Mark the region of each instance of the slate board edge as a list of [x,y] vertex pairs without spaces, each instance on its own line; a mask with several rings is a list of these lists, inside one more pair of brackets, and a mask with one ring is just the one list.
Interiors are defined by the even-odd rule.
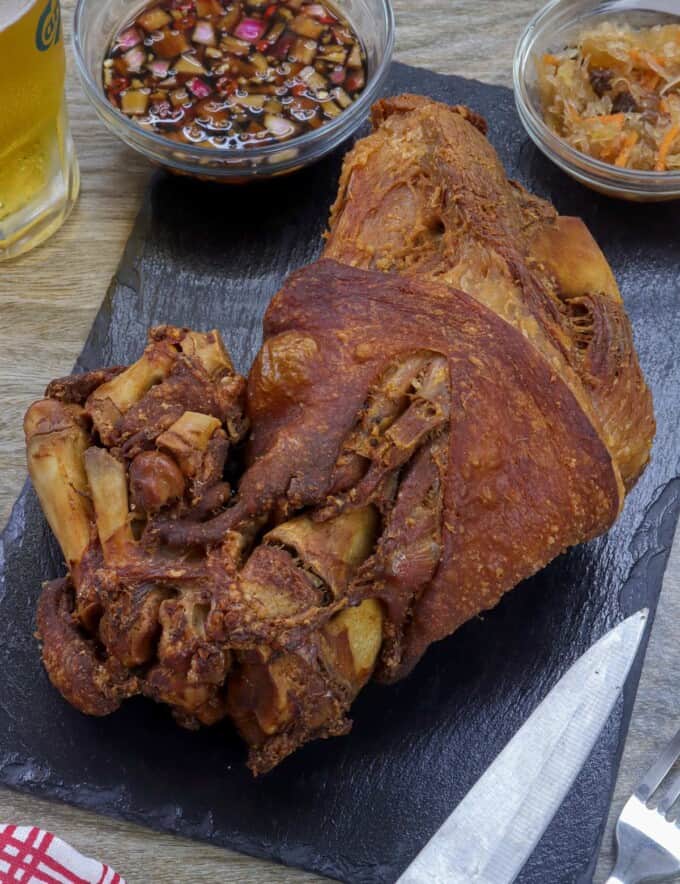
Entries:
[[[643,523],[653,515],[655,547],[647,551],[634,563],[622,589],[622,594],[636,582],[646,586],[656,578],[662,583],[671,551],[680,512],[680,477],[676,477],[657,489],[657,496],[642,518]],[[617,749],[612,772],[607,805],[611,805],[640,680],[661,593],[659,593],[649,605],[648,619],[639,648],[623,688],[623,707],[618,736]],[[596,869],[607,823],[607,814],[601,821],[599,838],[588,870],[581,884],[591,882]],[[672,517],[664,521],[664,516],[670,510]],[[636,612],[633,608],[625,612],[627,616]],[[663,500],[667,496],[671,498],[670,505]],[[635,536],[642,531],[641,526]]]

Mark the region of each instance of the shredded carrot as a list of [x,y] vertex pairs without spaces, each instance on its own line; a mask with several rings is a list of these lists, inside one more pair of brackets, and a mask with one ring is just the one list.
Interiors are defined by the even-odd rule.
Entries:
[[646,72],[641,79],[642,86],[649,91],[655,91],[661,81],[661,77],[654,71],[651,70]]
[[644,57],[639,50],[635,48],[631,48],[629,52],[631,59],[639,64],[641,63],[646,65],[647,63]]
[[630,57],[638,64],[642,64],[648,68],[651,68],[649,60],[650,59],[660,66],[665,66],[667,61],[666,59],[651,53],[644,53],[644,54],[635,48],[630,48],[629,53]]
[[558,57],[549,53],[543,54],[542,60],[544,64],[548,64],[556,66],[560,65],[561,61]]
[[633,149],[639,140],[639,135],[637,131],[632,131],[625,137],[623,146],[615,161],[615,165],[622,168],[626,167]]
[[610,123],[615,124],[617,128],[621,129],[623,127],[625,120],[625,113],[617,113],[615,114],[598,116],[594,116],[583,118],[583,122],[589,123],[594,122]]
[[659,152],[655,169],[657,171],[666,171],[666,166],[668,155],[673,144],[676,139],[680,134],[680,125],[675,125],[668,130],[663,139],[659,148]]

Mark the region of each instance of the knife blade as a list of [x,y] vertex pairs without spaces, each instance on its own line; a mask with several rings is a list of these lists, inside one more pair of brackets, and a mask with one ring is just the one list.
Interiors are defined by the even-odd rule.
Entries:
[[625,620],[606,634],[575,662],[540,704],[398,880],[397,884],[511,884],[524,866],[586,761],[621,692],[644,632],[648,611],[643,609]]

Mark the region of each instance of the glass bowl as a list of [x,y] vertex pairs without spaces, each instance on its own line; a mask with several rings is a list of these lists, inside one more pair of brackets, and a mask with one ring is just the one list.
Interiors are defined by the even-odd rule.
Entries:
[[596,191],[627,200],[651,202],[680,198],[680,172],[642,171],[616,167],[581,153],[549,129],[543,120],[537,86],[536,58],[547,52],[559,51],[573,39],[583,27],[608,18],[614,18],[636,27],[680,22],[680,0],[566,0],[551,0],[529,23],[516,48],[513,67],[513,80],[517,110],[528,135],[546,156],[575,179]]
[[393,51],[395,24],[390,0],[333,0],[333,4],[350,22],[363,44],[367,59],[367,81],[364,90],[356,101],[334,119],[315,130],[285,142],[244,149],[221,149],[179,144],[140,127],[111,105],[104,94],[102,83],[102,62],[111,40],[121,25],[132,18],[147,5],[148,0],[78,0],[75,11],[73,43],[77,67],[87,96],[108,128],[126,144],[149,159],[173,172],[209,180],[236,183],[288,173],[314,162],[334,149],[353,133],[364,121],[386,75]]

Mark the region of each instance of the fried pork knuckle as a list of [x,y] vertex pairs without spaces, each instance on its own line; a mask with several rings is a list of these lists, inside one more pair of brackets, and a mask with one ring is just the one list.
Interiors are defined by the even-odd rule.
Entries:
[[236,374],[218,333],[163,327],[151,330],[148,345],[136,363],[54,381],[25,417],[28,468],[49,523],[61,546],[70,575],[45,585],[38,607],[38,629],[48,676],[68,701],[87,714],[108,715],[127,697],[139,693],[168,705],[179,724],[192,728],[230,718],[248,745],[253,772],[266,772],[307,740],[347,733],[351,702],[371,677],[390,682],[407,674],[432,642],[447,636],[562,552],[607,530],[648,460],[655,427],[651,397],[641,373],[619,291],[605,259],[580,219],[560,217],[551,205],[510,182],[485,136],[487,124],[472,111],[406,95],[378,102],[373,111],[374,133],[358,142],[345,159],[323,259],[291,275],[264,316],[264,342],[246,380]]

